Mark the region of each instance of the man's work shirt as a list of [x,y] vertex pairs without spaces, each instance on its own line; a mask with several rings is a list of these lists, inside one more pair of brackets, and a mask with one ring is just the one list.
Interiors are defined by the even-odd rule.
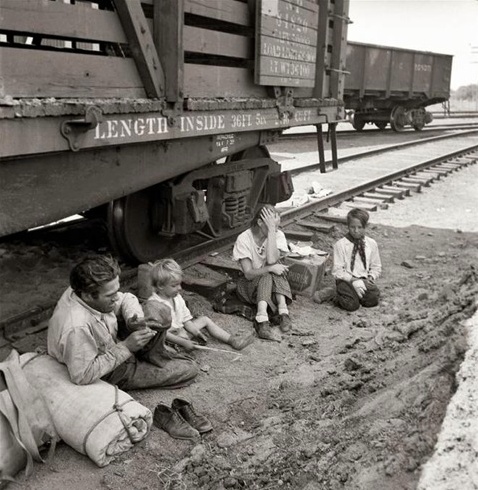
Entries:
[[128,348],[122,344],[117,343],[117,334],[118,328],[116,315],[121,314],[126,320],[137,314],[139,318],[143,316],[143,311],[136,297],[129,293],[118,293],[119,298],[112,313],[102,313],[90,307],[76,295],[70,287],[64,293],[58,302],[49,323],[48,332],[48,354],[67,366],[72,381],[76,384],[89,384],[101,378],[112,371],[132,355]]
[[356,255],[353,272],[351,267],[352,255],[354,244],[344,237],[335,243],[333,249],[333,267],[332,274],[335,279],[340,279],[349,282],[362,278],[366,278],[370,276],[375,280],[380,276],[382,269],[378,246],[375,240],[365,235],[364,239],[365,243],[366,269],[363,265],[358,253]]

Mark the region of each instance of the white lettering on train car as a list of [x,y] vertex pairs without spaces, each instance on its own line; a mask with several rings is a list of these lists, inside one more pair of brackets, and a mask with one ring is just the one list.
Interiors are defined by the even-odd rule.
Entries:
[[148,117],[142,118],[121,120],[110,119],[96,126],[95,131],[95,139],[119,139],[130,138],[133,136],[142,136],[146,134],[150,135],[168,133],[167,119],[162,117]]
[[431,72],[432,70],[432,66],[427,64],[421,64],[415,63],[415,71],[427,72]]

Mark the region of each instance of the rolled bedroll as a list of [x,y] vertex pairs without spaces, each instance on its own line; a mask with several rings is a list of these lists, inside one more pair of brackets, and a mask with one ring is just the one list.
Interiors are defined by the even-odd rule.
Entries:
[[27,353],[20,357],[22,367],[29,382],[40,391],[50,411],[54,425],[61,439],[75,450],[87,456],[100,467],[108,465],[115,457],[132,448],[134,444],[144,439],[148,434],[152,424],[152,414],[150,410],[134,400],[131,396],[114,386],[100,380],[87,385],[76,385],[71,380],[66,367],[47,354]]

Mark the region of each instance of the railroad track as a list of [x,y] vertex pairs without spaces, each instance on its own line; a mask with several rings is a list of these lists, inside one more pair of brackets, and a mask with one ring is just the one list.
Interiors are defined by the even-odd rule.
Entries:
[[[425,126],[422,131],[417,132],[411,128],[401,132],[400,134],[410,135],[411,134],[420,135],[425,133],[442,131],[457,130],[470,130],[478,128],[478,122],[469,122],[467,123],[443,124],[431,126]],[[341,138],[353,136],[360,136],[367,137],[372,135],[375,137],[381,134],[397,134],[390,128],[386,128],[381,130],[372,126],[361,131],[358,131],[354,129],[338,129],[336,132],[337,138]],[[308,131],[291,131],[282,133],[279,139],[282,140],[292,140],[300,138],[316,138],[318,133],[314,130]]]
[[[308,240],[324,229],[323,220],[344,222],[347,211],[352,207],[361,207],[371,211],[389,206],[395,199],[402,199],[414,192],[419,192],[433,182],[444,178],[449,174],[478,161],[478,142],[474,132],[470,132],[459,139],[456,135],[452,140],[454,146],[459,148],[452,151],[445,147],[445,142],[450,146],[450,138],[434,138],[425,142],[435,148],[435,155],[417,163],[417,155],[410,157],[415,159],[415,163],[403,164],[401,168],[388,171],[382,170],[380,174],[373,177],[369,177],[358,183],[348,185],[325,197],[312,200],[304,205],[296,208],[282,209],[282,224],[287,234]],[[0,330],[8,342],[12,342],[23,336],[37,332],[46,328],[46,321],[51,315],[55,301],[41,306],[37,306],[0,322]],[[172,256],[185,268],[202,262],[214,252],[223,252],[232,246],[241,229],[219,239],[208,239],[188,249],[178,252]],[[136,288],[137,268],[129,268],[122,273],[122,283],[125,288]],[[404,158],[404,152],[413,147],[419,152],[424,143],[396,147],[394,159]],[[311,166],[302,169],[305,181],[310,183]],[[376,158],[376,152],[366,154],[362,153],[355,159]],[[333,179],[333,172],[321,175]],[[436,148],[441,140],[444,148]],[[301,175],[296,168],[297,178]]]

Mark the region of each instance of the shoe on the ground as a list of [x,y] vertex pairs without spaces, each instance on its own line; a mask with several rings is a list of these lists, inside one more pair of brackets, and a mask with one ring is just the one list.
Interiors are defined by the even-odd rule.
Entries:
[[282,338],[279,332],[273,329],[268,321],[260,322],[254,321],[254,326],[256,330],[258,337],[262,339],[267,340],[281,342]]
[[292,323],[288,314],[281,314],[280,317],[280,330],[285,333],[290,331],[292,327]]
[[237,333],[232,334],[228,342],[228,344],[236,350],[241,350],[252,343],[254,341],[255,337],[254,333],[252,332],[244,335],[241,335]]
[[175,398],[172,403],[172,409],[176,411],[185,421],[199,433],[204,433],[209,432],[213,430],[211,423],[204,416],[197,414],[192,404],[184,399]]
[[154,410],[153,421],[155,426],[164,430],[172,437],[177,439],[192,440],[196,440],[200,438],[200,432],[193,427],[183,418],[179,412],[163,404],[158,404]]

